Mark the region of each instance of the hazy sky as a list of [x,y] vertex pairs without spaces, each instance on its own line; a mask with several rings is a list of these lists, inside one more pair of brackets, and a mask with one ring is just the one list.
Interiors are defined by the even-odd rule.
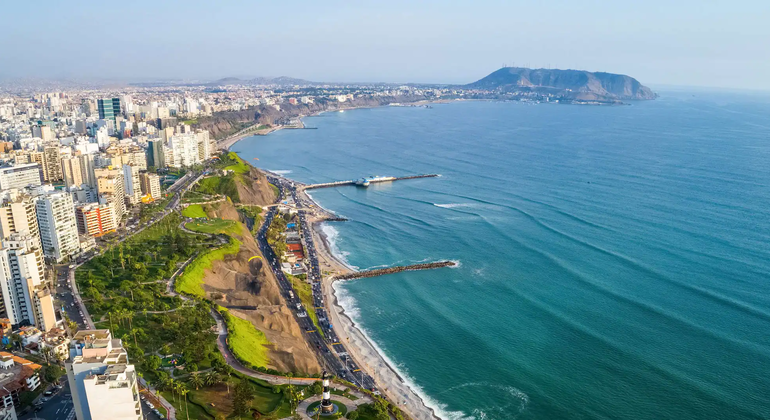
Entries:
[[400,1],[325,0],[303,1],[172,1],[160,0],[104,1],[26,1],[1,0],[0,5],[0,77],[54,77],[124,79],[161,78],[209,79],[231,76],[291,76],[317,81],[365,81],[467,83],[482,77],[506,63],[519,66],[573,68],[630,74],[645,84],[661,84],[770,89],[770,0],[746,1],[677,0],[613,1],[584,0],[542,1]]

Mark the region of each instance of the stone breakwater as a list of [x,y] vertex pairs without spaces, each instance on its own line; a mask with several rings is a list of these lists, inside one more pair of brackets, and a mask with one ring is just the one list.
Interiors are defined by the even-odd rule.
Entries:
[[440,262],[425,263],[410,265],[392,267],[379,269],[359,271],[355,272],[337,275],[332,278],[335,280],[349,280],[353,279],[374,277],[406,271],[411,271],[432,269],[457,266],[457,263],[453,261],[438,261]]

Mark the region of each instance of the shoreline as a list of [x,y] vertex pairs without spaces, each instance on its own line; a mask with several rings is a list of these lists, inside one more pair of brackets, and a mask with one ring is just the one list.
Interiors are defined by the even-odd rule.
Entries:
[[[323,275],[321,285],[331,323],[340,341],[346,344],[346,348],[351,358],[359,367],[374,379],[379,391],[411,418],[417,420],[441,420],[434,408],[428,406],[424,398],[417,393],[414,385],[410,385],[387,358],[382,351],[353,320],[339,302],[339,295],[333,284],[338,280],[329,275]],[[315,242],[322,245],[317,248],[319,264],[331,274],[343,274],[357,271],[334,254],[327,235],[321,227],[325,221],[314,216],[308,220],[310,230]],[[319,209],[326,213],[331,213],[321,206],[303,190],[302,194]]]
[[[337,215],[317,203],[306,191],[302,190],[299,194],[315,205],[315,211],[306,218],[315,243],[322,245],[317,247],[318,259],[322,269],[321,290],[327,305],[327,311],[332,325],[336,326],[334,330],[340,341],[344,343],[351,359],[374,380],[379,391],[410,418],[416,420],[442,420],[437,413],[438,408],[430,407],[424,398],[418,393],[416,384],[410,385],[363,330],[357,326],[339,302],[339,297],[333,285],[336,280],[329,274],[342,274],[355,272],[355,269],[333,254],[328,236],[322,229],[325,217]],[[227,139],[226,150],[244,138],[259,135],[264,135],[288,127],[280,126],[271,128],[262,133],[251,133]],[[408,104],[418,106],[433,103],[450,103],[456,100],[425,100]],[[288,177],[262,169],[259,169],[274,176],[291,180]],[[370,106],[345,108],[344,110],[379,108]],[[315,114],[299,117],[302,124],[301,118],[314,116],[333,111],[323,111]]]
[[244,134],[237,134],[222,140],[217,140],[217,148],[229,151],[232,146],[245,138],[260,135],[266,135],[279,130],[286,129],[305,129],[304,118],[316,116],[329,112],[335,112],[362,109],[372,109],[391,106],[418,107],[433,104],[442,104],[451,103],[457,101],[466,101],[472,99],[424,99],[414,102],[409,102],[397,105],[394,103],[382,105],[364,106],[343,107],[333,110],[327,110],[321,111],[307,115],[299,115],[295,117],[300,126],[272,126],[266,129]]

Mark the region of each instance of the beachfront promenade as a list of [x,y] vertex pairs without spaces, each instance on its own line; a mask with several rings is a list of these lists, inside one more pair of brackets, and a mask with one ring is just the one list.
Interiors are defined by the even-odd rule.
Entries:
[[[354,324],[337,303],[331,284],[336,280],[371,277],[409,270],[430,269],[455,266],[456,262],[446,261],[392,267],[384,269],[358,272],[348,268],[334,259],[320,232],[314,229],[313,224],[337,218],[334,214],[322,208],[303,192],[311,187],[276,175],[267,178],[280,189],[281,201],[293,201],[293,208],[298,211],[300,236],[307,252],[308,276],[312,286],[314,308],[306,308],[315,311],[321,328],[324,332],[323,336],[312,326],[306,332],[311,343],[321,341],[318,347],[320,358],[328,363],[327,368],[331,366],[330,372],[361,387],[382,393],[412,419],[427,420],[437,419],[432,409],[428,408],[423,401],[404,381],[373,345]],[[257,239],[280,284],[287,287],[284,295],[290,304],[295,303],[297,294],[289,295],[290,282],[281,280],[284,276],[277,259],[265,240],[262,229],[257,235]],[[264,230],[276,214],[278,207],[271,207],[262,225]],[[396,180],[435,177],[439,175],[418,175],[406,177],[387,179],[383,182]],[[322,261],[325,267],[334,266],[332,274],[320,271]],[[354,185],[355,181],[342,181],[329,186]],[[298,318],[298,323],[306,322],[311,325],[308,317]]]

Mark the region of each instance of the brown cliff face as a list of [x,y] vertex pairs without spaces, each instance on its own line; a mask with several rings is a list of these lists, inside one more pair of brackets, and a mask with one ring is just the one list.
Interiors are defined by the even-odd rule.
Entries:
[[299,103],[295,105],[285,102],[280,104],[280,111],[271,106],[261,106],[239,111],[230,111],[218,112],[209,117],[200,117],[195,127],[208,130],[215,139],[221,139],[233,134],[248,126],[256,123],[265,124],[276,124],[282,120],[324,112],[355,107],[373,107],[387,105],[393,103],[407,103],[430,99],[429,97],[413,95],[409,96],[388,96],[365,98],[357,98],[344,102],[339,102],[333,99],[319,98],[313,103],[305,104]]
[[251,167],[249,174],[245,175],[241,178],[243,182],[236,182],[241,204],[264,206],[274,203],[277,197],[264,174],[258,169]]
[[[321,369],[315,354],[304,338],[301,330],[282,296],[276,279],[271,271],[263,263],[261,258],[249,260],[253,256],[263,257],[256,242],[244,226],[238,238],[242,243],[238,254],[226,257],[223,261],[216,261],[204,276],[204,289],[208,297],[220,295],[223,297],[215,302],[223,307],[230,307],[231,314],[250,321],[258,330],[262,331],[273,345],[269,352],[270,363],[268,367],[280,371],[312,374],[320,373]],[[238,221],[238,214],[232,204],[224,202],[218,206],[216,216]]]

